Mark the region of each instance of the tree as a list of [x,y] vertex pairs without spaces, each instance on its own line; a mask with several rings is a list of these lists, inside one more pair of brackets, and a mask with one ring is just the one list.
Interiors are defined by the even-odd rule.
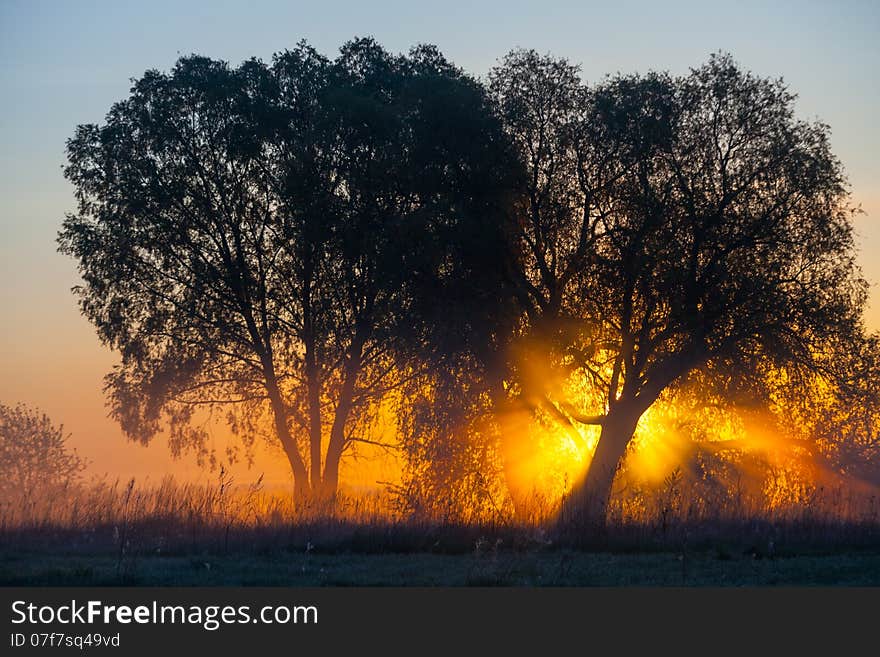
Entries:
[[873,334],[848,346],[844,353],[835,354],[827,365],[835,376],[818,378],[814,385],[807,387],[800,381],[793,381],[786,399],[791,400],[786,409],[789,422],[799,427],[816,444],[831,478],[846,477],[853,491],[868,490],[873,494],[880,483],[880,390],[880,335]]
[[584,318],[580,311],[580,292],[602,214],[595,199],[613,177],[618,153],[584,134],[596,126],[588,121],[590,94],[580,80],[578,67],[564,60],[540,55],[532,50],[513,50],[489,74],[489,88],[505,130],[519,156],[522,174],[518,177],[516,236],[505,273],[522,319],[513,328],[508,341],[501,344],[489,372],[494,378],[494,412],[499,422],[501,450],[508,484],[517,512],[524,512],[532,491],[519,480],[518,472],[536,457],[537,444],[522,440],[523,418],[542,415],[570,430],[573,421],[555,394],[558,382],[570,371],[561,356],[568,343],[567,333],[581,330]]
[[[549,400],[568,421],[600,425],[601,433],[586,476],[574,485],[569,513],[589,523],[603,523],[613,480],[642,414],[662,395],[670,395],[692,374],[741,380],[768,362],[796,377],[798,372],[829,373],[821,356],[851,343],[859,333],[865,286],[855,266],[847,189],[842,167],[830,151],[827,126],[794,119],[794,98],[781,81],[766,80],[741,70],[728,56],[717,55],[688,75],[676,78],[663,74],[614,77],[586,92],[568,75],[567,98],[583,97],[581,113],[549,111],[560,95],[533,90],[553,87],[561,62],[519,52],[495,72],[493,85],[505,113],[508,131],[528,134],[520,150],[533,175],[524,190],[521,239],[527,254],[520,267],[520,280],[536,299],[562,298],[561,312],[549,315],[560,329],[551,339],[561,364],[587,378],[596,394],[580,400]],[[576,191],[573,204],[549,203],[562,189]],[[580,256],[574,274],[564,277],[570,253]],[[572,134],[565,145],[550,136]],[[552,232],[559,225],[570,226],[567,232]],[[554,306],[539,303],[543,315]]]
[[168,419],[174,448],[204,445],[205,431],[193,422],[197,409],[227,410],[229,425],[248,442],[267,424],[287,455],[298,496],[334,496],[343,454],[365,436],[370,411],[380,399],[430,363],[414,357],[425,338],[424,325],[409,315],[429,289],[443,290],[450,274],[471,261],[455,262],[454,236],[492,225],[505,189],[503,176],[489,165],[503,144],[481,87],[428,46],[414,48],[408,56],[392,56],[369,38],[348,42],[331,62],[305,44],[275,57],[270,67],[253,59],[232,70],[222,62],[195,56],[181,59],[169,75],[150,70],[134,84],[130,97],[113,106],[103,126],[81,125],[68,145],[67,177],[75,185],[80,210],[66,218],[59,238],[62,251],[76,258],[85,284],[76,289],[83,311],[106,343],[121,353],[121,363],[106,380],[115,416],[128,436],[147,442]]
[[77,482],[87,463],[67,446],[69,436],[64,433],[63,426],[55,426],[47,415],[25,405],[17,404],[14,408],[0,403],[0,497],[5,498],[15,495],[26,495],[38,489],[46,490],[52,487],[68,485]]

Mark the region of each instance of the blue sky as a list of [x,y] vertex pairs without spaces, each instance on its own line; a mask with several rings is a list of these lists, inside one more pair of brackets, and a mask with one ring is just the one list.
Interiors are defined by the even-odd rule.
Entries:
[[129,80],[150,68],[168,69],[178,56],[195,52],[235,63],[252,56],[266,58],[304,38],[329,55],[352,36],[374,36],[390,50],[405,50],[415,43],[436,43],[454,62],[476,74],[484,74],[503,53],[518,45],[548,51],[581,63],[588,82],[609,73],[665,69],[677,74],[703,62],[712,51],[728,51],[747,68],[765,76],[783,76],[798,96],[801,117],[825,121],[832,127],[833,147],[849,172],[854,199],[866,212],[857,219],[863,270],[873,285],[868,324],[880,330],[880,181],[878,111],[880,107],[880,3],[870,2],[531,2],[257,2],[53,2],[0,0],[0,309],[0,401],[38,404],[66,423],[75,435],[91,436],[82,446],[87,455],[101,457],[96,444],[131,462],[131,471],[162,465],[145,458],[143,451],[102,441],[119,430],[104,417],[100,379],[114,361],[99,345],[92,329],[79,316],[69,288],[77,281],[72,263],[55,252],[54,237],[64,213],[74,208],[71,189],[61,175],[64,143],[79,123],[100,121],[113,102],[127,95]]

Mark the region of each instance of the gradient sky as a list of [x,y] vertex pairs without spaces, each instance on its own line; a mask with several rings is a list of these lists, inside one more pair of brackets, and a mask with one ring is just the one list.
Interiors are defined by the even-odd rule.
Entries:
[[[609,73],[659,69],[681,74],[719,50],[730,52],[742,65],[764,76],[782,76],[799,96],[798,109],[802,117],[831,124],[834,150],[849,172],[854,201],[865,211],[857,220],[863,272],[873,286],[867,322],[872,331],[880,329],[880,181],[878,111],[880,107],[880,4],[870,0],[845,2],[551,2],[437,2],[425,7],[416,2],[166,2],[51,2],[0,0],[0,374],[0,403],[24,402],[41,408],[73,434],[71,443],[92,462],[92,472],[155,479],[168,472],[194,479],[201,475],[190,459],[174,463],[162,443],[148,449],[126,442],[107,415],[100,386],[115,357],[100,345],[91,326],[80,316],[69,288],[77,282],[73,261],[56,253],[54,238],[65,212],[75,209],[72,190],[61,174],[64,144],[78,123],[99,122],[114,101],[127,96],[129,81],[149,68],[168,69],[181,54],[197,53],[237,63],[253,55],[265,59],[305,38],[328,56],[352,36],[373,36],[394,52],[425,42],[437,44],[456,64],[482,75],[508,50],[521,45],[581,62],[585,80],[594,81]],[[263,455],[252,473],[239,473],[240,482],[266,470],[269,481],[286,477],[282,460]]]

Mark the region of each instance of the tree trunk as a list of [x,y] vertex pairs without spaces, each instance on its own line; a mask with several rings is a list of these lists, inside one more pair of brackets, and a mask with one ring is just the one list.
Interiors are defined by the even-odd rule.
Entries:
[[287,417],[278,387],[274,380],[270,380],[267,385],[274,421],[276,432],[290,464],[294,479],[294,495],[299,502],[308,498],[310,491],[308,473],[298,448],[290,432],[287,422]]
[[614,479],[627,447],[633,436],[642,411],[627,405],[620,405],[611,411],[604,421],[596,449],[585,477],[575,485],[564,508],[562,521],[580,528],[604,528]]
[[336,497],[339,480],[339,468],[344,445],[344,438],[341,437],[334,440],[334,436],[330,436],[331,447],[328,449],[325,461],[323,482],[321,494],[323,499],[331,502]]
[[308,472],[301,454],[288,425],[288,415],[281,393],[273,361],[271,342],[262,336],[252,315],[249,313],[244,292],[239,291],[242,300],[243,314],[248,330],[261,363],[265,386],[270,402],[277,437],[281,443],[289,462],[294,480],[294,496],[297,501],[302,501],[308,498],[310,490]]
[[311,486],[313,494],[320,495],[321,485],[322,429],[320,399],[321,394],[320,379],[315,361],[314,347],[311,342],[307,345],[305,358],[306,364],[309,430]]
[[317,363],[316,340],[312,318],[311,296],[313,270],[310,256],[306,261],[304,268],[304,282],[302,291],[304,356],[305,366],[307,397],[307,407],[309,430],[309,468],[311,476],[311,489],[313,495],[320,495],[322,487],[322,432],[321,409],[321,382],[319,368]]
[[345,430],[353,407],[356,381],[361,368],[362,346],[364,341],[362,337],[356,336],[352,344],[348,361],[345,368],[345,373],[330,433],[325,461],[321,495],[326,501],[333,501],[337,493],[339,478],[339,465],[346,446]]
[[352,376],[344,381],[330,434],[325,461],[322,487],[320,493],[325,501],[332,501],[335,497],[338,489],[340,461],[345,448],[345,427],[351,410],[354,384]]

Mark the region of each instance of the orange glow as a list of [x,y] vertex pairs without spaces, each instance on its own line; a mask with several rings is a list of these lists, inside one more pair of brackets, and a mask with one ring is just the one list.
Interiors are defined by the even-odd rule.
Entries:
[[[787,426],[781,427],[778,417],[787,413],[782,409],[761,413],[708,409],[697,411],[672,399],[662,399],[643,415],[614,492],[659,489],[677,468],[688,474],[703,454],[736,468],[741,483],[773,509],[782,507],[803,498],[832,477],[818,462],[813,445]],[[147,448],[124,440],[114,422],[105,416],[100,376],[112,367],[113,355],[96,347],[89,358],[74,350],[66,351],[66,339],[93,340],[83,319],[79,330],[47,340],[40,359],[27,361],[25,352],[10,358],[12,376],[0,381],[4,400],[22,399],[39,406],[72,434],[70,444],[91,461],[90,473],[111,481],[135,478],[140,485],[157,484],[168,474],[182,482],[213,484],[218,474],[200,468],[191,455],[173,459],[162,435]],[[530,499],[545,510],[554,507],[586,471],[599,436],[599,426],[564,421],[534,403],[498,418],[498,430],[504,442],[499,451],[509,466],[499,487],[512,496]],[[352,495],[385,494],[388,484],[400,484],[404,457],[396,446],[398,441],[395,410],[390,401],[376,413],[360,437],[389,446],[357,442],[342,460],[340,476],[342,493]],[[257,440],[250,468],[244,459],[227,468],[236,486],[246,486],[262,476],[265,489],[290,491],[291,479],[286,459],[278,446]],[[595,392],[584,377],[554,378],[540,358],[533,357],[528,370],[558,406],[569,402],[581,412],[596,412]],[[220,455],[233,440],[224,426],[217,424],[212,431],[212,445]],[[817,384],[816,395],[824,394]]]
[[[642,415],[616,481],[614,495],[659,492],[678,476],[696,484],[727,485],[773,509],[801,502],[823,481],[824,474],[813,442],[791,427],[794,412],[777,405],[761,410],[720,406],[696,398],[685,401],[668,392]],[[511,494],[531,506],[553,509],[587,471],[600,435],[600,426],[577,422],[565,409],[576,409],[578,414],[593,415],[601,411],[598,392],[584,375],[576,372],[561,380],[537,355],[538,349],[520,351],[521,374],[528,379],[526,390],[540,390],[554,407],[536,397],[531,404],[506,413],[499,421],[507,467],[507,484]],[[817,381],[815,394],[820,397],[829,392]]]
[[676,405],[666,405],[660,404],[649,408],[639,421],[626,461],[626,467],[631,475],[651,486],[661,484],[670,473],[685,462],[694,449],[694,443],[681,427],[686,417]]
[[507,484],[512,494],[532,499],[538,506],[554,505],[570,490],[573,483],[583,476],[587,469],[599,437],[599,426],[581,425],[565,426],[559,421],[540,413],[537,418],[531,413],[521,411],[508,414],[500,423],[502,429],[507,461]]
[[353,442],[340,463],[340,487],[342,492],[354,495],[374,495],[382,493],[390,486],[399,485],[402,478],[403,460],[399,450],[399,442],[397,438],[397,417],[395,413],[395,400],[386,398],[373,413],[359,437],[362,440]]

